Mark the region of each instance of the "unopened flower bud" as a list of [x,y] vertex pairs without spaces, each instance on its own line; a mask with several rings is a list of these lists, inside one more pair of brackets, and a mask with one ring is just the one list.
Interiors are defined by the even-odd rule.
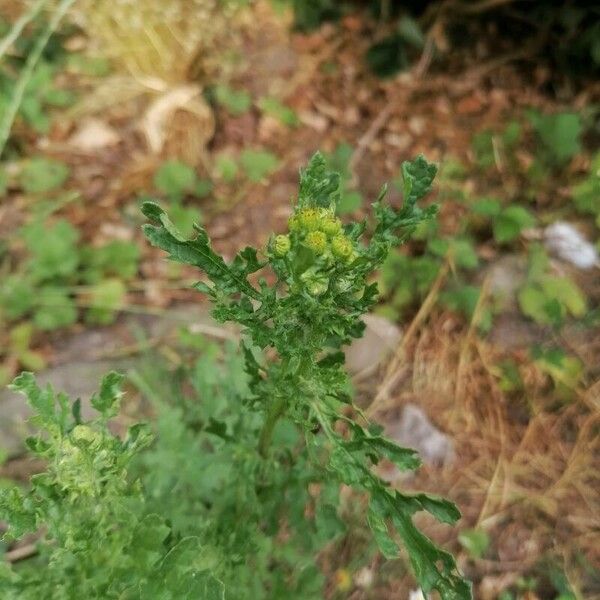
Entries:
[[273,245],[273,251],[276,256],[281,258],[286,255],[289,251],[291,247],[291,243],[290,238],[286,235],[277,235],[274,240]]
[[338,218],[328,215],[322,219],[321,230],[325,233],[330,237],[337,236],[341,231],[342,226],[340,221]]
[[336,235],[331,242],[331,248],[332,254],[338,258],[344,259],[348,259],[352,255],[353,251],[352,243],[350,239],[343,235]]

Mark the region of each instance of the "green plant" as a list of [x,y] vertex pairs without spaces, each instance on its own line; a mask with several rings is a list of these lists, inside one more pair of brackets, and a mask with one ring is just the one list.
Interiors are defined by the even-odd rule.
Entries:
[[510,162],[514,163],[514,153],[520,143],[522,136],[522,127],[518,121],[510,121],[503,130],[497,133],[488,129],[482,131],[474,135],[471,141],[471,149],[477,166],[482,169],[488,169],[496,165],[498,160],[506,159]]
[[532,357],[540,370],[549,375],[553,382],[559,399],[566,400],[572,399],[573,393],[581,382],[584,374],[583,366],[581,362],[577,357],[566,354],[562,348],[555,347],[547,348],[543,348],[539,346],[533,346],[531,353]]
[[13,539],[42,528],[44,532],[38,544],[39,558],[13,570],[4,562],[0,571],[0,590],[3,598],[24,600],[41,598],[157,598],[218,600],[223,598],[222,586],[209,572],[211,558],[205,554],[198,538],[190,537],[175,539],[165,519],[144,510],[145,497],[139,482],[127,475],[134,457],[152,441],[150,431],[144,425],[133,425],[123,441],[108,429],[108,421],[116,415],[122,394],[119,387],[122,377],[112,372],[104,377],[98,393],[90,401],[98,416],[88,421],[82,421],[79,400],[72,404],[64,394],[55,394],[51,388],[39,389],[31,373],[24,373],[14,381],[13,388],[26,396],[33,411],[32,421],[39,433],[27,440],[29,451],[46,462],[47,470],[31,478],[31,489],[24,491],[13,485],[3,488],[0,498],[0,512],[10,523],[7,536]]
[[395,31],[381,40],[373,44],[368,50],[365,57],[369,66],[376,75],[383,78],[389,77],[406,68],[410,65],[410,52],[422,52],[425,41],[423,32],[417,21],[408,15],[404,15],[399,19]]
[[575,113],[568,113],[542,114],[534,110],[530,110],[528,116],[537,138],[540,158],[545,163],[551,167],[562,167],[581,151],[581,143],[580,138],[583,130],[583,126],[580,116]]
[[[44,24],[39,32],[35,32],[30,49],[26,43],[25,59],[17,65],[18,76],[3,70],[0,74],[0,157],[3,153],[17,115],[21,114],[35,127],[42,131],[46,131],[50,125],[43,111],[43,103],[63,106],[72,102],[72,95],[65,91],[50,89],[53,75],[50,69],[44,67],[43,54],[51,37],[58,27],[74,0],[62,0],[55,7],[47,24]],[[13,27],[6,39],[13,43],[20,35],[25,24],[40,12],[44,2],[38,2],[30,7],[23,16]],[[6,50],[8,45],[1,50]]]
[[92,322],[106,323],[112,321],[116,310],[122,306],[125,296],[125,282],[136,275],[139,258],[139,250],[135,243],[115,240],[98,247],[79,244],[79,232],[67,221],[60,219],[51,224],[39,219],[35,219],[20,230],[20,238],[25,242],[26,256],[6,277],[0,292],[0,320],[11,322],[29,318],[37,329],[48,330],[70,325],[76,321],[79,315],[77,298],[78,294],[87,306],[86,319]]
[[274,154],[266,150],[254,149],[246,149],[241,153],[240,160],[240,164],[249,180],[256,183],[260,182],[266,177],[276,171],[279,166],[279,160]]
[[[133,377],[158,406],[159,445],[146,455],[146,495],[120,468],[127,464],[129,444],[109,435],[103,426],[113,412],[116,380],[112,375],[91,404],[101,411],[100,429],[69,420],[66,398],[58,396],[58,418],[50,417],[59,442],[31,444],[35,451],[67,453],[67,480],[59,478],[58,493],[40,496],[36,521],[28,529],[50,520],[49,531],[58,531],[52,551],[67,562],[52,560],[38,575],[51,570],[50,582],[60,581],[68,588],[67,565],[74,560],[85,574],[80,589],[106,590],[107,570],[113,573],[109,597],[188,597],[181,594],[144,595],[146,581],[182,584],[192,572],[215,591],[194,597],[244,599],[290,597],[304,600],[321,597],[322,580],[313,558],[317,550],[344,533],[339,484],[351,486],[368,501],[367,522],[383,555],[397,559],[400,540],[405,546],[419,584],[426,593],[436,589],[443,599],[471,598],[470,585],[462,578],[451,555],[435,546],[413,523],[414,513],[425,510],[443,523],[454,523],[461,515],[450,501],[422,493],[404,493],[380,479],[372,467],[385,457],[402,470],[414,470],[421,464],[415,451],[396,446],[352,404],[341,346],[363,333],[362,315],[376,303],[377,286],[368,280],[374,269],[382,263],[391,247],[405,240],[418,224],[434,215],[435,207],[423,210],[416,204],[429,190],[437,169],[422,158],[404,164],[404,205],[399,212],[383,203],[383,192],[374,205],[375,219],[368,244],[363,242],[367,223],[342,224],[335,215],[335,205],[340,196],[339,175],[328,171],[323,157],[317,154],[301,174],[297,205],[286,233],[272,236],[263,255],[253,248],[243,249],[230,264],[212,250],[206,231],[197,225],[194,239],[184,238],[157,204],[145,203],[142,210],[151,222],[143,230],[152,244],[165,250],[173,260],[200,268],[206,279],[195,286],[212,300],[217,321],[234,321],[243,327],[242,355],[246,376],[241,376],[241,363],[220,379],[211,359],[198,360],[190,377],[200,402],[183,402],[175,409],[167,409],[168,392],[164,396],[142,377]],[[20,516],[28,517],[29,500],[13,490],[3,497],[4,515],[17,535]],[[161,516],[152,518],[159,531],[143,544],[132,534],[145,519],[139,496],[160,508]],[[99,516],[90,527],[91,537],[80,531],[90,517],[91,503],[75,503],[75,497],[92,489],[101,496]],[[130,516],[121,517],[121,497],[139,493]],[[133,594],[118,596],[125,576],[132,583],[140,581]],[[34,390],[30,395],[49,414],[47,393]],[[271,286],[254,275],[269,267],[277,281]],[[170,579],[162,565],[174,552],[176,569]],[[133,570],[128,559],[141,546],[144,558]],[[56,482],[54,460],[40,481]],[[85,543],[76,548],[69,544],[71,535],[85,535]],[[179,541],[182,531],[199,532],[192,542]],[[185,395],[186,384],[183,380],[174,395]],[[90,549],[90,539],[101,546],[96,553]],[[225,597],[220,593],[218,579],[225,583]],[[175,552],[181,543],[192,553]],[[173,523],[171,534],[163,526],[166,520]],[[134,439],[146,439],[137,427]],[[183,474],[172,467],[178,459]],[[99,582],[91,578],[100,569]],[[178,481],[177,494],[169,493]],[[29,573],[21,581],[35,580]],[[186,509],[176,509],[179,499]]]
[[[171,259],[199,267],[209,280],[196,286],[214,302],[214,315],[219,321],[235,321],[243,326],[245,335],[260,349],[273,348],[278,358],[271,362],[259,362],[247,343],[242,345],[250,378],[250,403],[263,417],[258,443],[258,454],[268,460],[271,456],[271,444],[276,425],[284,417],[292,420],[304,435],[305,449],[313,463],[338,480],[370,495],[368,522],[385,556],[397,556],[398,546],[388,525],[391,521],[407,549],[419,582],[425,591],[438,590],[443,598],[470,597],[469,585],[461,579],[451,556],[435,547],[412,523],[412,514],[423,509],[444,522],[453,523],[460,514],[450,502],[422,494],[408,495],[389,488],[368,467],[385,456],[403,470],[416,468],[420,462],[413,451],[400,448],[381,436],[379,429],[345,416],[340,410],[350,402],[340,346],[363,332],[360,316],[376,302],[377,287],[366,279],[383,261],[392,246],[404,240],[419,222],[433,214],[433,208],[423,212],[415,204],[430,188],[436,169],[422,158],[403,165],[405,203],[400,213],[382,203],[382,195],[374,205],[376,223],[368,246],[360,243],[366,225],[354,224],[343,227],[335,215],[336,203],[340,196],[339,175],[327,171],[324,158],[317,153],[301,176],[297,207],[290,220],[288,233],[271,237],[264,261],[253,248],[245,248],[229,265],[211,249],[206,232],[198,226],[196,238],[187,241],[174,227],[163,209],[147,202],[142,209],[152,223],[144,228],[150,242],[168,252]],[[272,288],[262,281],[257,289],[247,277],[270,265],[278,280]]]
[[508,244],[516,240],[524,229],[531,228],[536,224],[536,220],[533,214],[523,206],[515,203],[503,206],[500,201],[494,198],[481,198],[476,201],[471,208],[472,216],[479,217],[478,221],[480,226],[482,220],[487,221],[491,226],[495,241],[499,244]]
[[268,96],[260,99],[258,106],[264,113],[273,117],[283,124],[290,127],[295,127],[299,125],[299,119],[295,111],[291,108],[281,103],[277,98]]
[[478,559],[483,557],[490,544],[490,538],[486,531],[482,529],[468,529],[461,532],[458,538],[460,543],[472,558]]
[[233,116],[238,116],[248,111],[252,105],[252,98],[245,90],[235,90],[221,83],[214,88],[214,96],[217,102],[228,110]]
[[566,276],[558,276],[552,273],[549,269],[548,261],[543,248],[533,245],[530,251],[528,276],[527,280],[518,293],[518,302],[522,313],[533,320],[542,325],[551,325],[555,327],[561,326],[567,315],[577,318],[583,318],[587,311],[587,298],[575,282]]
[[[379,280],[383,295],[384,303],[379,312],[395,320],[403,316],[406,310],[414,307],[426,296],[436,279],[445,258],[452,267],[454,274],[452,278],[445,286],[439,298],[442,305],[451,310],[459,312],[469,319],[473,316],[474,309],[479,299],[480,289],[466,283],[462,274],[475,270],[479,264],[479,259],[473,242],[467,237],[439,237],[435,229],[420,227],[414,236],[427,242],[425,252],[418,256],[406,255],[400,250],[393,250],[382,265]],[[486,310],[478,326],[486,330],[491,324],[491,313]]]
[[600,216],[600,151],[594,155],[591,161],[589,172],[586,177],[573,186],[571,190],[573,201],[578,212]]
[[29,159],[20,171],[19,176],[20,185],[25,193],[30,194],[42,194],[60,188],[65,182],[69,175],[69,170],[68,166],[61,162],[41,157]]

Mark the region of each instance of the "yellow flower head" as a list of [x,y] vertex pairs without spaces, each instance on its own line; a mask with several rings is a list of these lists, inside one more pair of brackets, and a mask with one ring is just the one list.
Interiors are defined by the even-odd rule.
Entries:
[[305,241],[306,245],[318,255],[324,254],[327,246],[327,238],[325,234],[321,231],[312,231],[307,234]]

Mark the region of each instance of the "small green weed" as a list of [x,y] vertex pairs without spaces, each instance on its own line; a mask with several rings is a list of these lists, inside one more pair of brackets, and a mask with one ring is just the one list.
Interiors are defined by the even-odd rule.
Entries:
[[213,90],[216,101],[227,109],[232,115],[237,116],[244,114],[252,107],[252,97],[244,90],[236,90],[224,84],[219,84]]
[[577,318],[582,318],[587,312],[587,299],[575,282],[565,276],[558,276],[550,272],[547,257],[542,247],[533,244],[530,250],[528,279],[518,293],[518,300],[522,313],[539,324],[560,327],[568,315]]
[[246,176],[251,182],[258,183],[262,181],[269,175],[275,172],[279,166],[279,159],[272,153],[268,151],[259,149],[246,149],[242,151],[240,158],[240,164]]
[[569,112],[550,114],[542,114],[532,109],[527,115],[534,130],[538,144],[538,158],[549,167],[562,167],[581,151],[581,135],[583,131],[583,124],[578,114]]
[[276,118],[281,123],[289,127],[294,127],[298,126],[300,122],[298,117],[294,110],[283,104],[276,97],[262,97],[258,104],[259,108],[266,114]]
[[[24,331],[15,326],[15,322],[31,323],[39,330],[50,330],[71,325],[77,321],[80,315],[79,306],[84,307],[85,319],[92,323],[104,324],[113,321],[116,311],[123,306],[126,294],[125,282],[133,278],[137,272],[140,251],[135,243],[116,240],[99,247],[80,244],[79,233],[69,222],[60,219],[51,223],[35,218],[31,223],[23,227],[18,237],[24,241],[26,251],[23,261],[13,266],[12,271],[5,278],[0,291],[0,322],[13,324],[13,332]],[[22,365],[31,365],[22,336],[18,335],[19,342],[10,344],[9,354],[18,355]],[[28,329],[27,342],[32,338],[32,332]]]

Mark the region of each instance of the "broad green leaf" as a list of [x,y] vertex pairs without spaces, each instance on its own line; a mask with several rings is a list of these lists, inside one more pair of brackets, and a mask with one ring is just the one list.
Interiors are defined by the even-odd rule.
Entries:
[[471,209],[474,213],[488,217],[495,217],[500,214],[502,207],[501,201],[499,199],[491,197],[483,197],[485,198],[480,198],[475,201],[472,206]]
[[459,542],[471,557],[478,559],[483,557],[490,544],[490,538],[486,531],[482,529],[469,529],[461,531],[458,537]]
[[540,143],[550,162],[558,166],[562,166],[582,150],[580,139],[583,129],[581,118],[578,114],[568,112],[545,115],[533,110],[529,112],[529,117]]
[[507,243],[512,241],[518,237],[523,230],[534,226],[536,222],[535,218],[528,210],[521,206],[515,204],[507,207],[501,211],[499,215],[495,216],[493,222],[494,239],[499,243]]
[[542,290],[535,284],[526,284],[518,293],[518,300],[521,311],[524,315],[529,317],[540,324],[550,325],[555,324],[555,320],[549,315],[547,310],[549,300]]
[[245,90],[236,90],[224,84],[220,84],[215,87],[214,91],[217,102],[222,105],[234,116],[238,116],[248,111],[252,104],[252,98]]
[[51,330],[70,325],[76,322],[78,313],[73,299],[65,288],[54,286],[45,286],[39,290],[35,302],[35,306],[33,310],[33,321],[37,328],[44,330]]
[[67,165],[58,161],[41,157],[31,159],[25,163],[19,175],[19,181],[24,191],[29,194],[40,194],[52,191],[63,185],[69,176],[69,169]]
[[220,178],[229,183],[233,182],[235,180],[238,173],[238,165],[234,158],[225,154],[221,154],[217,156],[215,166],[217,172]]
[[276,171],[279,165],[279,160],[274,154],[268,151],[247,149],[243,151],[240,157],[240,163],[249,180],[253,182],[260,182],[266,177]]
[[188,194],[192,193],[197,183],[197,176],[193,168],[186,164],[178,160],[170,160],[163,163],[154,175],[154,184],[157,189],[168,197],[177,200]]
[[543,291],[548,298],[557,300],[572,315],[577,318],[583,317],[587,311],[587,303],[586,298],[581,290],[572,280],[567,277],[546,276],[541,281],[541,287]]
[[99,324],[109,324],[115,319],[115,312],[123,308],[127,291],[125,285],[122,280],[115,278],[109,278],[100,281],[92,286],[88,293],[88,298],[89,306],[86,313],[86,317],[89,322]]

